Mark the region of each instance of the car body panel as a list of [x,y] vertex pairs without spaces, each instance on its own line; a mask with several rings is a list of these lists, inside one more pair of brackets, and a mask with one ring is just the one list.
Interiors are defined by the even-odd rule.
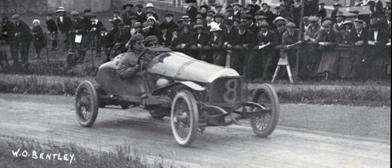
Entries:
[[150,64],[147,69],[148,72],[162,75],[164,76],[182,80],[197,81],[195,82],[210,83],[216,79],[220,77],[235,76],[240,76],[235,70],[231,68],[227,68],[208,63],[207,62],[198,60],[179,52],[169,52],[160,55],[155,58]]

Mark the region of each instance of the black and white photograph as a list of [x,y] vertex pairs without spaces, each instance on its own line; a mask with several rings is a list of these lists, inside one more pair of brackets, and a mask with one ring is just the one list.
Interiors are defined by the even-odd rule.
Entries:
[[0,168],[390,168],[391,157],[391,0],[0,0]]

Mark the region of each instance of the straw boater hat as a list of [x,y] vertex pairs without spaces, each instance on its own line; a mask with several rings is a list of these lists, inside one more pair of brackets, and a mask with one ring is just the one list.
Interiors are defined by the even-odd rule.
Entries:
[[65,11],[64,7],[61,6],[56,9],[56,13],[61,12],[65,12]]
[[287,24],[286,22],[286,27],[289,28],[296,28],[296,25],[292,22],[288,22]]

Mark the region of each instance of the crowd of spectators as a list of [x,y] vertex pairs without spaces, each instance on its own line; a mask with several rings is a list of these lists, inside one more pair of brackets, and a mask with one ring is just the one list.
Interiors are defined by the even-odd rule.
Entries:
[[[378,79],[390,76],[390,54],[391,8],[388,0],[385,5],[380,1],[356,3],[356,5],[370,5],[371,15],[363,16],[357,11],[356,15],[346,16],[339,9],[342,5],[335,3],[331,12],[327,12],[322,2],[316,10],[306,12],[301,21],[301,5],[300,0],[282,0],[280,5],[271,10],[271,6],[267,3],[258,4],[256,0],[252,0],[249,4],[242,5],[237,2],[224,7],[219,4],[197,6],[196,2],[190,1],[185,14],[175,21],[173,13],[167,12],[160,19],[153,3],[141,4],[126,4],[122,6],[122,11],[113,11],[113,15],[110,20],[111,26],[106,28],[101,20],[88,9],[81,12],[75,11],[67,11],[62,7],[58,7],[56,11],[47,15],[45,27],[48,31],[51,50],[58,50],[59,36],[63,36],[64,52],[77,54],[77,59],[72,61],[83,62],[88,48],[93,47],[98,58],[103,52],[108,62],[117,54],[127,51],[127,43],[131,37],[140,34],[144,36],[144,44],[150,46],[159,45],[183,52],[195,58],[225,67],[227,55],[231,54],[230,66],[251,80],[270,81],[282,52],[286,53],[292,68],[296,68],[295,63],[299,62],[298,70],[301,80],[322,79]],[[4,16],[1,23],[1,45],[9,45],[14,66],[28,69],[28,56],[30,43],[34,43],[36,57],[40,57],[42,48],[46,45],[45,33],[40,20],[34,19],[31,27],[20,19],[19,14],[15,14],[10,17]],[[0,49],[0,54],[4,55],[3,50]],[[299,28],[302,20],[303,27]]]

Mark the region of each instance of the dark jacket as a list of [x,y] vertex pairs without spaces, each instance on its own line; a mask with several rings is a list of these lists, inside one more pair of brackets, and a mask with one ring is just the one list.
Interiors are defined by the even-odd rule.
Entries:
[[224,43],[230,44],[232,45],[234,44],[236,39],[238,35],[238,31],[237,29],[233,27],[231,31],[228,31],[226,28],[222,33],[222,34],[224,38]]
[[248,30],[246,30],[244,34],[240,34],[238,33],[237,37],[234,41],[235,48],[246,49],[254,48],[252,47],[255,45],[256,39],[255,41],[256,35],[254,33]]
[[194,45],[201,44],[203,46],[205,46],[209,44],[209,35],[203,32],[201,34],[195,33],[192,41],[194,41]]
[[138,22],[143,23],[147,20],[147,17],[145,13],[144,12],[138,13],[136,11],[135,15],[137,19]]
[[209,46],[213,48],[217,49],[221,48],[224,42],[224,38],[222,34],[220,34],[217,36],[216,37],[212,34],[209,41]]
[[17,21],[19,22],[15,23],[15,30],[17,31],[15,31],[17,39],[21,40],[22,41],[30,41],[32,38],[32,36],[30,28],[26,23],[22,21]]
[[[72,21],[70,17],[64,14],[65,15],[58,16],[57,18],[57,22],[58,28],[60,31],[60,32],[64,33],[70,31],[72,28]],[[62,23],[60,17],[62,17],[63,18]]]
[[172,20],[171,22],[167,22],[166,20],[162,22],[160,26],[160,29],[167,29],[168,31],[168,33],[172,33],[174,31],[178,29],[178,25]]
[[2,23],[1,34],[1,39],[6,41],[10,41],[14,39],[15,31],[16,33],[15,24],[10,21],[6,21],[5,23]]
[[265,36],[261,30],[257,35],[257,45],[263,45],[269,43],[270,43],[270,45],[264,48],[263,51],[273,50],[276,45],[280,43],[279,38],[278,38],[276,33],[273,31],[268,30],[268,32]]
[[51,19],[47,20],[46,21],[47,28],[50,33],[54,33],[58,32],[58,28],[56,23],[55,20]]

